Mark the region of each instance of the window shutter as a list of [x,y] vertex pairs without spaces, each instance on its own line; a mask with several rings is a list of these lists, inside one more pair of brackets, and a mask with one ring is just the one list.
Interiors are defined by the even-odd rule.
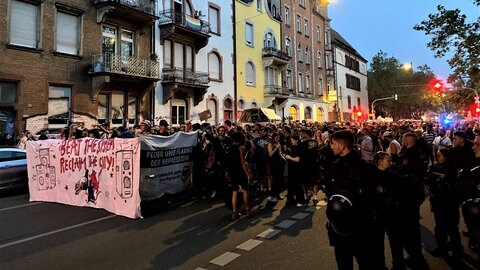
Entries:
[[12,1],[11,10],[10,40],[11,44],[29,47],[33,48],[37,48],[37,6],[23,2],[17,1]]
[[56,36],[57,43],[57,51],[59,52],[77,55],[79,50],[78,45],[78,17],[73,15],[57,12],[57,38]]
[[253,25],[252,25],[248,23],[246,23],[246,43],[249,45],[253,45]]
[[209,60],[208,58],[209,64],[209,70],[210,78],[215,79],[220,79],[220,75],[219,60],[216,54],[215,53],[211,53],[210,55],[209,53]]

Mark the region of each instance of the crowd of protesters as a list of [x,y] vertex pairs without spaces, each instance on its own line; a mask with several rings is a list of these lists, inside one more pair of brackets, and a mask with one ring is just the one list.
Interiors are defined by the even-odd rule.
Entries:
[[[205,198],[219,198],[227,196],[226,203],[232,207],[232,219],[238,219],[243,212],[250,216],[254,214],[250,201],[252,191],[265,194],[269,201],[275,203],[285,198],[286,207],[304,207],[308,205],[327,205],[328,231],[330,243],[334,248],[339,269],[353,269],[353,257],[357,260],[360,269],[386,269],[383,238],[387,234],[391,249],[393,269],[429,269],[422,252],[420,232],[420,207],[428,196],[435,221],[435,237],[439,247],[430,251],[434,256],[449,257],[460,263],[464,254],[459,231],[460,205],[480,197],[480,172],[476,171],[480,163],[480,127],[478,123],[459,123],[446,127],[436,123],[424,123],[416,121],[385,123],[312,123],[302,122],[278,123],[236,124],[226,120],[220,127],[188,121],[173,129],[166,120],[161,120],[158,126],[153,126],[149,120],[143,120],[139,126],[128,128],[109,128],[108,124],[103,124],[87,130],[83,125],[73,125],[62,130],[57,138],[64,139],[90,137],[99,139],[110,138],[130,138],[149,134],[167,136],[179,131],[198,132],[198,140],[194,157],[193,180],[195,190]],[[467,222],[469,216],[464,218],[467,224],[470,248],[478,251],[479,245],[474,236],[478,233],[477,220]],[[18,147],[24,148],[27,140],[47,139],[52,137],[44,133],[37,137],[26,131],[18,140]],[[404,249],[408,255],[408,259],[404,259]],[[286,189],[286,198],[281,196]]]

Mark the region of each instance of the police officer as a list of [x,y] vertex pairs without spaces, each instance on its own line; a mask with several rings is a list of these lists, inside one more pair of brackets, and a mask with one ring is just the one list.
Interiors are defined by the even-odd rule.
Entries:
[[438,248],[431,251],[432,255],[440,257],[448,257],[447,241],[450,236],[450,245],[453,250],[453,258],[459,259],[464,250],[461,243],[461,239],[458,227],[460,216],[458,205],[458,200],[456,197],[456,172],[450,159],[450,149],[442,149],[437,152],[437,163],[430,168],[426,183],[429,185],[431,209],[434,215],[435,223],[435,237],[437,242]]
[[425,198],[423,179],[427,173],[426,162],[426,157],[417,144],[417,135],[414,133],[406,133],[403,137],[402,144],[403,144],[399,159],[399,172],[403,179],[405,188],[410,191],[411,196],[405,198],[401,201],[402,206],[400,210],[401,220],[403,245],[409,256],[407,260],[407,266],[413,269],[429,269],[428,265],[422,253],[422,246],[420,230],[420,207]]
[[474,151],[475,158],[470,168],[461,170],[459,174],[458,194],[460,195],[460,202],[462,202],[462,214],[463,214],[465,223],[468,229],[467,235],[469,238],[469,248],[475,251],[480,251],[480,245],[479,241],[480,229],[475,220],[478,220],[478,212],[475,216],[476,211],[480,206],[480,138],[480,134],[477,134],[472,147]]
[[380,258],[375,258],[369,251],[377,249],[371,247],[379,245],[372,233],[373,213],[371,201],[369,194],[370,185],[369,184],[373,171],[372,165],[366,163],[357,152],[352,150],[354,143],[354,137],[352,133],[346,130],[335,132],[331,137],[331,147],[337,159],[332,165],[331,169],[330,178],[326,183],[326,194],[328,198],[327,211],[327,217],[329,221],[327,228],[329,235],[330,243],[334,248],[337,265],[340,270],[348,269],[349,270],[353,269],[353,258],[355,257],[360,270],[367,269],[378,269],[373,266],[378,264],[373,261]]

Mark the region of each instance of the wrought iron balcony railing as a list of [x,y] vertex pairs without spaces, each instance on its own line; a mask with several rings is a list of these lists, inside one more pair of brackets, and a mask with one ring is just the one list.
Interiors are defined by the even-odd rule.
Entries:
[[278,95],[287,96],[291,94],[293,94],[293,89],[291,89],[277,85],[265,85],[264,88],[264,93],[270,95]]
[[129,56],[122,56],[117,54],[109,53],[101,53],[99,54],[92,55],[92,73],[106,72],[130,75],[135,76],[139,76],[155,78],[159,78],[159,62],[148,59],[140,59],[135,57]]
[[155,15],[155,1],[149,0],[95,0],[94,4],[104,4],[113,3],[118,4],[138,10],[148,14]]
[[267,47],[263,48],[263,57],[274,57],[282,59],[287,61],[291,59],[291,56],[288,55],[287,52],[282,51],[272,47]]
[[158,21],[160,26],[170,24],[178,25],[179,26],[200,32],[206,35],[210,34],[210,26],[208,22],[197,18],[192,17],[184,13],[177,12],[172,9],[168,10],[160,11]]
[[176,82],[197,85],[202,85],[207,86],[210,82],[208,73],[204,72],[185,70],[181,68],[162,68],[162,82]]

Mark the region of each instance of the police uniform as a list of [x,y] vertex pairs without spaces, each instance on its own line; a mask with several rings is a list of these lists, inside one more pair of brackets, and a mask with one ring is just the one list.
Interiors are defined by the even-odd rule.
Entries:
[[480,210],[480,158],[476,158],[474,161],[474,165],[470,168],[461,170],[458,175],[458,181],[459,181],[457,189],[459,196],[459,202],[461,202],[463,218],[468,229],[467,235],[469,238],[469,247],[477,251],[480,251],[480,229],[478,208]]
[[[356,152],[352,151],[346,155],[340,157],[332,164],[330,178],[326,183],[326,194],[329,199],[327,206],[327,210],[332,205],[341,205],[335,207],[340,208],[342,204],[331,200],[334,198],[343,197],[347,198],[352,207],[347,207],[350,217],[337,218],[331,215],[337,213],[342,213],[342,209],[335,211],[331,211],[330,216],[327,215],[330,224],[327,228],[329,232],[330,243],[334,246],[337,265],[340,270],[347,269],[353,269],[353,257],[356,258],[360,270],[367,269],[377,269],[372,266],[378,264],[373,261],[382,258],[374,258],[371,254],[372,246],[377,246],[376,239],[372,231],[373,217],[373,209],[370,191],[372,175],[374,169],[373,165],[367,163],[361,159],[360,155]],[[337,227],[342,229],[338,231]],[[335,224],[338,220],[339,224]]]

